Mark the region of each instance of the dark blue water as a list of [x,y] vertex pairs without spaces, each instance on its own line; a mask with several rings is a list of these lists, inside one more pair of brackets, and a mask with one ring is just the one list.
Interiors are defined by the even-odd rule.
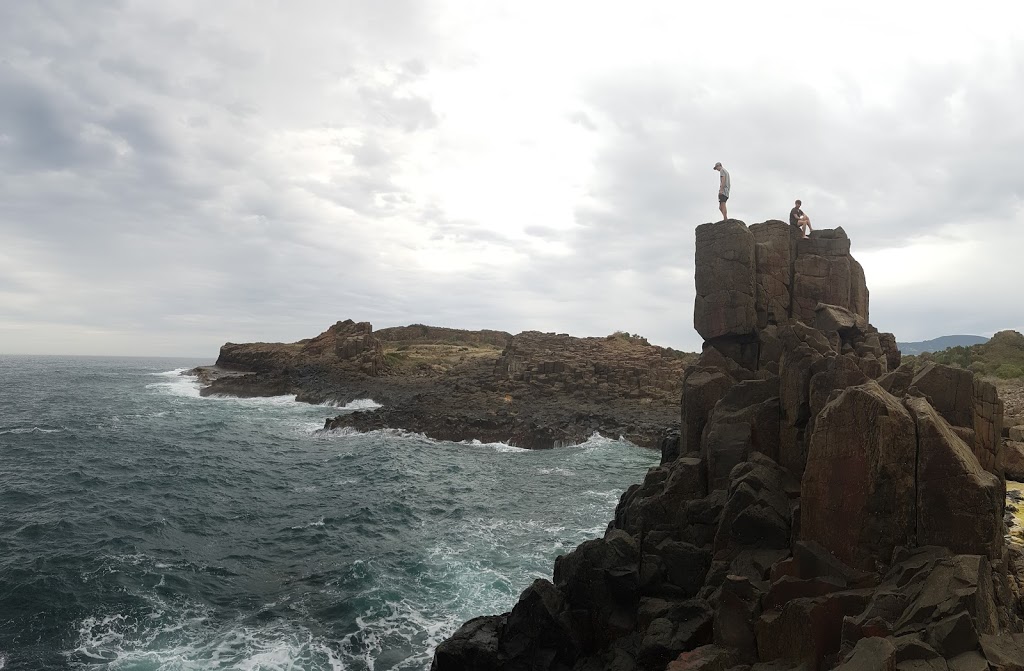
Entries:
[[74,357],[0,357],[0,669],[425,669],[435,645],[471,616],[508,610],[533,577],[550,576],[553,558],[603,531],[621,491],[642,476],[658,455],[625,443],[598,438],[576,447],[534,453],[498,444],[453,444],[397,432],[325,433],[317,431],[339,409],[295,403],[293,398],[254,399],[200,398],[195,380],[176,374],[203,361]]

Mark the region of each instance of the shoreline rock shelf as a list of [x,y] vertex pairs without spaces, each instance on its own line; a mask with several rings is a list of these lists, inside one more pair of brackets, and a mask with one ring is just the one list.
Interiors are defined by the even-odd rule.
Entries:
[[705,340],[702,356],[681,374],[679,429],[662,440],[662,462],[623,494],[605,534],[556,559],[552,580],[535,580],[508,613],[472,619],[436,649],[433,671],[474,669],[759,671],[1024,669],[1024,553],[1005,541],[1002,406],[993,386],[965,371],[931,363],[916,372],[901,363],[894,337],[869,325],[866,281],[843,229],[814,231],[806,241],[786,222],[770,221],[750,226],[730,220],[697,227],[694,324]]
[[691,355],[652,345],[640,337],[622,333],[600,338],[578,338],[563,334],[524,332],[517,335],[495,331],[468,331],[416,325],[374,331],[367,322],[340,321],[315,338],[294,343],[224,344],[216,365],[193,370],[206,385],[200,393],[242,396],[296,395],[299,401],[345,403],[361,398],[372,398],[384,406],[372,412],[347,412],[324,422],[326,430],[351,427],[361,431],[392,428],[418,432],[439,440],[505,442],[521,447],[542,449],[583,442],[595,433],[614,438],[623,437],[643,447],[658,448],[665,430],[677,417],[682,374]]

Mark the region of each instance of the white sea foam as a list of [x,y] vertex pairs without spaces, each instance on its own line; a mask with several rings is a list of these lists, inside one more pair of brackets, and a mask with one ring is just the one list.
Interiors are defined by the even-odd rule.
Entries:
[[99,662],[110,664],[106,668],[152,668],[196,671],[214,668],[224,668],[266,671],[305,669],[341,670],[346,667],[342,655],[327,641],[316,637],[305,627],[282,623],[266,627],[252,627],[237,621],[217,626],[203,608],[170,609],[157,598],[151,596],[153,610],[147,615],[137,616],[118,613],[111,615],[86,617],[79,624],[77,645],[63,654],[71,660],[90,665]]
[[159,372],[151,373],[149,374],[153,376],[164,377],[175,377],[180,376],[184,373],[191,369],[182,367],[184,368],[177,368],[169,371],[165,371]]
[[572,477],[576,475],[576,473],[566,468],[557,467],[555,468],[539,468],[538,473],[546,475],[559,475],[565,477]]
[[197,376],[182,374],[189,369],[180,368],[151,375],[170,379],[165,382],[148,383],[145,388],[154,390],[160,393],[181,397],[200,398],[200,384]]
[[337,408],[341,410],[358,411],[362,411],[375,410],[384,406],[370,398],[362,398],[353,400],[342,405],[337,401],[331,400],[325,401],[319,405],[327,407]]
[[18,434],[40,433],[47,434],[60,432],[64,429],[48,429],[35,426],[30,427],[24,427],[0,430],[0,435],[11,434],[19,435]]

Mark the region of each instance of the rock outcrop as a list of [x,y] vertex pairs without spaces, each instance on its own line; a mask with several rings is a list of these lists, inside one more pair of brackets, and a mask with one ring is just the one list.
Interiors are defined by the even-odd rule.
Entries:
[[548,448],[584,441],[595,433],[616,438],[622,436],[641,446],[658,447],[666,428],[678,415],[682,376],[689,355],[649,344],[645,339],[621,333],[602,338],[577,338],[562,334],[527,332],[516,335],[495,331],[468,331],[416,325],[374,331],[368,322],[341,321],[313,339],[289,343],[224,344],[215,367],[195,370],[208,385],[200,393],[251,396],[295,394],[299,400],[317,403],[332,402],[341,405],[358,398],[371,397],[384,407],[372,412],[348,412],[326,421],[325,429],[351,427],[362,431],[392,427],[417,432],[441,440],[503,442],[527,448]]
[[901,364],[894,338],[868,324],[868,288],[843,229],[816,231],[805,241],[787,223],[771,221],[750,227],[734,220],[697,227],[695,326],[705,339],[703,354],[682,373],[680,429],[663,442],[662,463],[623,494],[606,534],[557,559],[553,582],[539,581],[526,590],[510,613],[471,621],[437,648],[433,669],[797,670],[1020,669],[1024,622],[1020,575],[1024,559],[1018,546],[1004,544],[1004,493],[1001,412],[997,394],[967,372],[931,366],[916,373]]

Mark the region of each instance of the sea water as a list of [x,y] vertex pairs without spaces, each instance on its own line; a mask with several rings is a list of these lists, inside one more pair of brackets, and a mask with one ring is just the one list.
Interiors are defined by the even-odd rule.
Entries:
[[321,432],[325,418],[343,412],[373,412],[371,398],[340,408],[301,404],[292,397],[249,399],[200,397],[197,380],[181,373],[205,361],[131,358],[0,356],[0,669],[275,669],[428,669],[435,646],[468,618],[507,611],[534,578],[550,576],[554,558],[604,530],[621,492],[658,461],[656,453],[598,435],[579,446],[531,452],[503,444],[449,443],[395,430]]

